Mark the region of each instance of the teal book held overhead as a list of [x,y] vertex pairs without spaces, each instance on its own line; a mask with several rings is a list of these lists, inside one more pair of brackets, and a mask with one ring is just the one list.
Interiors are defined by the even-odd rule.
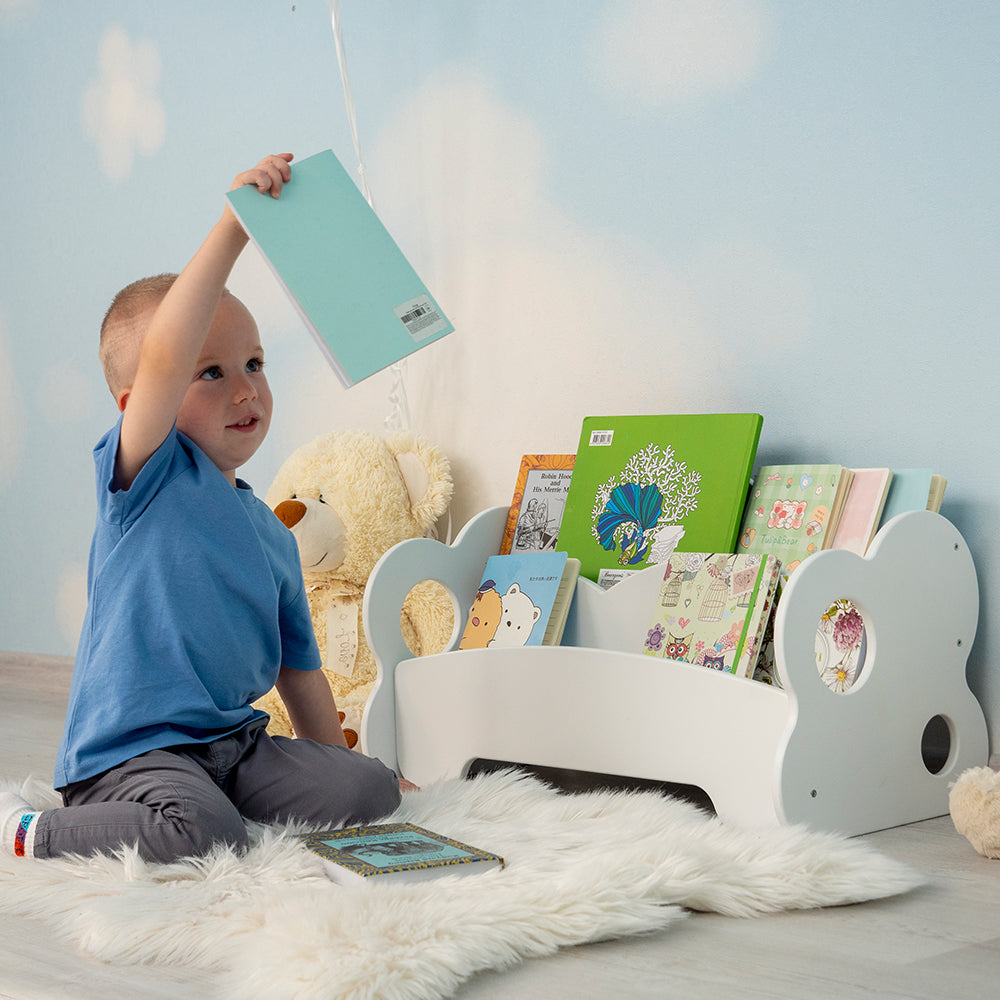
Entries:
[[292,181],[283,187],[280,199],[261,198],[254,187],[242,187],[227,193],[233,211],[291,299],[343,384],[349,387],[454,331],[453,327],[394,240],[332,151],[328,150],[293,163]]

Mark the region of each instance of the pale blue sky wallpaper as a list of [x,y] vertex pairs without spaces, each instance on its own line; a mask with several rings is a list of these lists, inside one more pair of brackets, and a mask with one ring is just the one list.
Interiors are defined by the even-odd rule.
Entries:
[[94,508],[91,448],[117,417],[97,360],[98,326],[115,291],[140,275],[181,269],[216,220],[233,177],[271,151],[307,155],[330,147],[368,186],[373,204],[457,329],[392,371],[344,391],[256,252],[246,251],[230,283],[259,319],[276,403],[270,439],[241,474],[263,495],[285,455],[326,430],[407,426],[442,446],[455,471],[452,533],[480,508],[508,502],[522,453],[575,452],[582,418],[590,414],[755,411],[764,415],[758,463],[835,461],[850,466],[931,467],[949,479],[943,510],[969,541],[979,574],[982,610],[968,676],[988,715],[994,753],[1000,740],[1000,478],[997,471],[1000,298],[1000,6],[988,0],[504,0],[342,0],[337,9],[347,77],[340,72],[331,6],[321,0],[186,0],[157,4],[100,0],[0,0],[0,212],[0,498],[3,502],[1,649],[72,655],[84,613],[86,565]]

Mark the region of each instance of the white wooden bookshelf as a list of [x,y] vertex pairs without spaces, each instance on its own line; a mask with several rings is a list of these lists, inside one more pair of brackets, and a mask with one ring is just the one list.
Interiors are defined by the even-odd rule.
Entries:
[[[652,566],[605,592],[586,579],[579,582],[562,646],[459,651],[455,648],[487,556],[497,552],[508,508],[498,506],[473,517],[451,546],[427,539],[407,540],[385,554],[371,575],[362,614],[380,674],[362,721],[361,747],[418,784],[463,775],[473,761],[482,758],[690,785],[706,792],[722,820],[756,827],[798,823],[854,835],[946,814],[949,786],[964,769],[988,762],[988,738],[984,715],[966,680],[966,663],[978,622],[978,586],[971,554],[955,526],[937,514],[923,511],[901,514],[880,530],[864,559],[842,550],[817,553],[802,564],[786,584],[775,618],[775,649],[780,688],[641,654],[663,572]],[[815,636],[820,617],[834,600],[848,597],[866,620],[867,653],[857,683],[844,694],[829,690],[815,666]],[[441,582],[452,595],[457,623],[448,651],[413,658],[399,628],[400,608],[411,587],[427,578]],[[935,761],[926,753],[930,733],[943,737],[944,753]]]

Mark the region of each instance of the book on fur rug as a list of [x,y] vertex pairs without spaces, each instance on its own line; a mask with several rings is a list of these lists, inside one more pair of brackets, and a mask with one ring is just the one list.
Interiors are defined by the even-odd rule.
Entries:
[[[536,779],[508,771],[437,783],[404,795],[400,808],[385,820],[450,831],[467,843],[491,844],[506,860],[506,866],[477,878],[340,886],[330,881],[297,836],[304,831],[249,824],[250,846],[243,854],[220,846],[206,856],[164,865],[146,863],[130,848],[113,855],[37,860],[0,855],[0,917],[28,917],[55,940],[62,939],[88,959],[140,968],[147,977],[179,968],[199,979],[199,994],[218,1000],[287,1000],[291,996],[343,1000],[445,1000],[475,973],[553,954],[559,948],[666,929],[685,917],[685,908],[744,918],[791,909],[843,905],[905,893],[926,879],[860,840],[793,827],[746,830],[727,825],[687,803],[655,793],[595,792],[564,796]],[[58,808],[58,796],[34,782],[16,789],[35,806]]]
[[390,881],[420,881],[446,875],[467,875],[505,866],[502,857],[409,823],[394,823],[357,826],[298,835],[305,846],[320,857],[330,878],[342,884]]

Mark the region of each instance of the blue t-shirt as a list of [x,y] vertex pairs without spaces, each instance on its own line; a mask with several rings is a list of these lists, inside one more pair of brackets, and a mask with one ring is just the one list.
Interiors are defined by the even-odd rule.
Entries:
[[212,741],[267,716],[250,705],[274,686],[281,665],[296,669],[319,669],[321,662],[310,619],[296,543],[290,532],[242,480],[234,487],[195,443],[175,429],[151,457],[127,491],[113,489],[113,475],[121,421],[95,447],[98,513],[88,569],[88,607],[75,662],[65,728],[57,759],[54,787],[83,780],[153,748]]

